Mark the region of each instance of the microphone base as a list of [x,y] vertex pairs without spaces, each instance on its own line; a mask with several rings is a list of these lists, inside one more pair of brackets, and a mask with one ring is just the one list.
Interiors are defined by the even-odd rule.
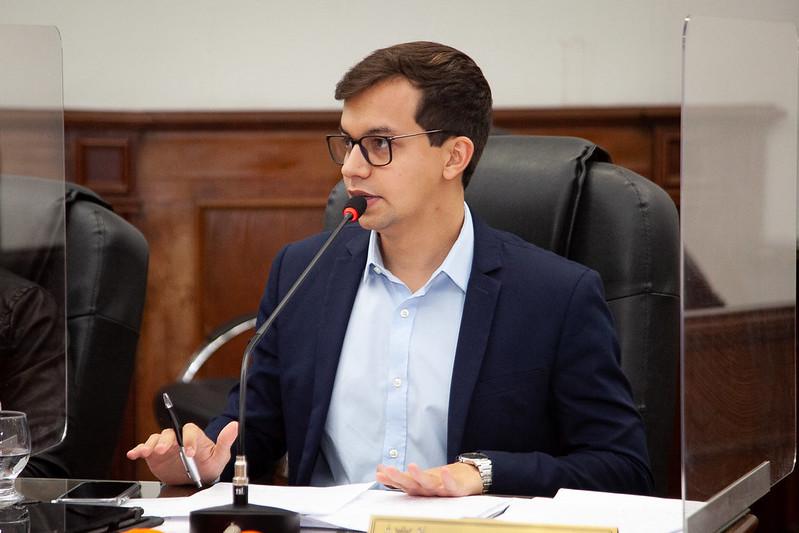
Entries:
[[190,533],[221,533],[234,522],[241,530],[254,530],[272,533],[300,533],[300,515],[295,512],[277,508],[250,504],[238,506],[231,504],[227,505],[197,510],[190,513]]

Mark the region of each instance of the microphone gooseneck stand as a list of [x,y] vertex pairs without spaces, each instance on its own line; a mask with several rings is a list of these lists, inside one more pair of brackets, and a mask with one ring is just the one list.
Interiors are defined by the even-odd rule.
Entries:
[[242,360],[239,390],[239,407],[238,450],[234,464],[233,491],[233,504],[197,510],[190,513],[190,533],[220,533],[233,523],[242,530],[253,529],[278,533],[298,533],[300,529],[300,518],[296,512],[272,507],[248,504],[248,479],[245,444],[246,389],[249,360],[254,349],[320,258],[347,223],[356,221],[366,209],[367,203],[363,197],[352,197],[343,208],[343,218],[311,260],[308,265],[289,289],[270,315],[258,329],[246,347]]

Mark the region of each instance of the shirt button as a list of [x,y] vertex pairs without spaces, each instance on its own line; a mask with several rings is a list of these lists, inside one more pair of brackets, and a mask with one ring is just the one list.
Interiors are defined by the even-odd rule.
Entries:
[[396,388],[400,388],[402,384],[402,380],[399,378],[394,378],[392,382],[393,386]]
[[381,275],[383,271],[382,270],[379,266],[374,266],[373,271],[375,274],[380,275]]
[[393,448],[389,450],[389,456],[392,458],[397,458],[399,454],[397,450]]
[[400,311],[400,315],[402,318],[406,318],[408,317],[410,313],[408,310],[409,309],[403,309]]

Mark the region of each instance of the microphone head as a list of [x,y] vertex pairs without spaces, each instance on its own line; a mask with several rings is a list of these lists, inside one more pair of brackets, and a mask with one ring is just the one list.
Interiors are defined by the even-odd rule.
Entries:
[[361,196],[353,196],[348,200],[343,209],[342,213],[345,217],[349,215],[352,222],[357,221],[367,208],[367,202],[365,198]]

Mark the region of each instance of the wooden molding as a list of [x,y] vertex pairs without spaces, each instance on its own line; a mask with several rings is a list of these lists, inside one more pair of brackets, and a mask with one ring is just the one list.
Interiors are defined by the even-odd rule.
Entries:
[[[119,127],[133,129],[270,129],[276,130],[337,129],[341,110],[234,111],[138,112],[77,110],[66,110],[63,115],[67,128],[96,128]],[[638,122],[679,121],[680,107],[668,106],[537,108],[496,108],[493,113],[494,122],[502,128],[573,124],[588,125],[602,125]]]
[[116,138],[82,137],[76,140],[75,166],[75,182],[84,185],[102,195],[109,194],[128,195],[134,191],[133,176],[131,169],[132,155],[131,141],[128,137]]
[[312,130],[321,129],[335,131],[338,127],[340,111],[327,110],[313,111],[233,111],[227,112],[211,111],[163,112],[87,111],[69,110],[64,113],[66,127],[83,128],[122,128],[138,130],[199,130],[228,129],[245,130],[249,129],[270,130]]
[[202,217],[202,211],[210,209],[270,209],[313,208],[324,207],[327,202],[327,197],[309,198],[296,198],[286,197],[284,198],[227,199],[211,200],[200,200],[196,204],[200,211],[199,216]]

